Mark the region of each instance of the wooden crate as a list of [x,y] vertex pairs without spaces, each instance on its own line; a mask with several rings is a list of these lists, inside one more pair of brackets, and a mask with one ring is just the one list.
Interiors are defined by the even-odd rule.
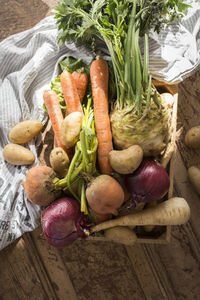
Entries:
[[[174,99],[173,109],[172,116],[172,128],[173,126],[170,144],[166,147],[169,147],[169,149],[172,144],[173,145],[170,150],[171,152],[171,159],[168,165],[168,172],[170,180],[170,187],[166,198],[170,199],[173,195],[174,173],[174,166],[176,151],[176,143],[175,143],[177,132],[177,118],[178,96],[178,86],[176,85],[168,85],[163,83],[156,80],[152,81],[157,88],[157,89],[160,93],[167,92],[171,93],[173,95]],[[156,237],[155,238],[154,229],[151,234],[147,234],[142,236],[138,235],[137,234],[138,237],[136,241],[136,243],[145,244],[166,244],[170,242],[171,238],[171,226],[161,226],[165,228],[164,229],[160,235]],[[109,238],[101,237],[89,236],[88,240],[104,242],[110,242]],[[156,226],[155,229],[159,227],[162,227],[160,226]]]
[[[160,93],[167,92],[171,93],[174,98],[173,110],[172,115],[172,126],[173,128],[171,136],[171,141],[169,145],[169,148],[171,143],[175,146],[171,148],[172,153],[171,159],[168,165],[168,172],[170,179],[170,187],[167,195],[165,198],[171,198],[173,195],[173,187],[174,179],[173,181],[174,171],[174,162],[176,150],[175,147],[176,133],[177,125],[176,127],[177,119],[178,93],[178,85],[167,85],[155,80],[153,82],[156,87]],[[137,234],[138,237],[136,243],[153,244],[165,244],[170,242],[171,234],[171,226],[156,226],[156,229],[162,228],[159,234],[159,230],[155,233],[156,230],[153,230],[151,234],[147,234],[142,236]],[[39,160],[41,165],[49,165],[50,167],[49,158],[50,152],[56,144],[55,140],[53,141],[53,134],[51,126],[51,122],[48,122],[45,130],[43,134],[43,142],[40,147],[39,154],[38,152]],[[110,240],[104,237],[89,236],[87,240],[97,241],[110,242]]]

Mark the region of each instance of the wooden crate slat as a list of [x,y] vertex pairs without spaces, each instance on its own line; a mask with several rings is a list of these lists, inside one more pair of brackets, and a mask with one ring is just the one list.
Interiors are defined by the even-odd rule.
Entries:
[[128,255],[131,263],[139,281],[146,298],[147,299],[164,299],[165,295],[162,290],[159,283],[155,277],[147,258],[144,252],[142,245],[137,244],[133,246],[125,246]]
[[35,264],[34,259],[29,253],[26,245],[23,239],[19,239],[13,244],[7,247],[1,251],[0,264],[0,298],[5,299],[16,299],[25,300],[29,299],[33,300],[54,299],[51,294],[45,291],[43,283],[35,268]]
[[58,250],[54,247],[50,246],[47,242],[42,233],[41,226],[31,233],[32,237],[36,248],[39,254],[49,278],[51,278],[51,283],[58,298],[59,299],[76,300],[77,296],[74,288],[64,264]]

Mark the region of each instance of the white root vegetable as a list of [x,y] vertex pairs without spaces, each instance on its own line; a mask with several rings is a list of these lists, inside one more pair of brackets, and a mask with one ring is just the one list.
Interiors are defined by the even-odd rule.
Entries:
[[191,166],[188,170],[188,174],[190,181],[199,195],[200,195],[200,170],[199,168],[195,166]]
[[182,198],[174,197],[157,205],[156,207],[149,208],[140,212],[133,214],[131,214],[102,223],[97,225],[92,228],[92,232],[95,232],[118,226],[133,226],[156,225],[178,225],[186,223],[189,219],[190,215],[190,209],[188,204],[186,200]]
[[83,116],[84,115],[80,112],[72,112],[74,113],[70,113],[67,117],[66,116],[62,123],[60,133],[60,137],[62,144],[66,146],[68,148],[70,148],[75,145],[75,144],[78,140],[81,128]]
[[109,160],[110,164],[113,169],[114,170],[120,174],[129,174],[136,170],[139,166],[143,158],[143,152],[142,148],[138,145],[133,145],[126,149],[122,150],[113,150],[109,152]]
[[[145,225],[144,227],[144,231],[149,233],[150,232],[155,228],[155,225]],[[152,201],[154,202],[147,203],[147,204],[146,208],[155,207],[157,205],[157,201]]]
[[187,132],[185,136],[185,144],[189,147],[195,149],[200,147],[200,125],[198,126],[197,126],[190,128]]
[[29,141],[35,137],[42,129],[43,128],[43,124],[38,120],[27,120],[17,124],[10,130],[9,134],[9,138],[12,143],[17,144],[23,144]]
[[127,245],[132,245],[136,242],[137,238],[137,236],[134,231],[129,228],[120,226],[118,226],[116,227],[110,228],[105,230],[104,234],[105,238],[110,240],[111,241]]
[[3,155],[5,160],[9,163],[15,165],[31,165],[35,161],[35,157],[33,153],[28,149],[20,145],[16,144],[8,144],[4,147],[3,151]]

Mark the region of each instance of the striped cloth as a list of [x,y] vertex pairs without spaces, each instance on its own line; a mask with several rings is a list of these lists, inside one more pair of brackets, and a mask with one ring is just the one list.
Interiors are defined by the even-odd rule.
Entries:
[[[0,112],[0,222],[0,250],[19,237],[25,232],[31,231],[39,225],[40,221],[40,208],[36,205],[32,205],[27,199],[22,186],[21,182],[25,180],[25,174],[30,167],[22,166],[15,167],[5,162],[2,153],[4,146],[9,143],[8,134],[10,129],[16,124],[21,121],[29,119],[36,119],[40,120],[45,124],[47,118],[42,107],[43,105],[43,92],[50,87],[50,81],[57,76],[58,68],[58,62],[65,56],[71,55],[77,58],[80,57],[87,63],[91,62],[93,58],[92,53],[83,47],[77,49],[73,44],[66,44],[65,46],[59,47],[56,40],[57,32],[57,28],[53,16],[49,16],[43,20],[30,30],[11,36],[0,43],[0,99],[1,103]],[[150,47],[150,69],[153,75],[160,80],[171,82],[181,81],[198,67],[200,63],[200,0],[187,1],[192,4],[193,8],[189,10],[187,16],[178,24],[171,26],[162,31],[159,36],[151,32]],[[36,151],[39,146],[41,139],[40,134],[37,138],[25,145],[28,148],[36,155]],[[105,57],[108,58],[108,54],[102,45],[100,47],[105,53]],[[37,157],[34,165],[38,164]],[[141,47],[144,42],[141,38]]]

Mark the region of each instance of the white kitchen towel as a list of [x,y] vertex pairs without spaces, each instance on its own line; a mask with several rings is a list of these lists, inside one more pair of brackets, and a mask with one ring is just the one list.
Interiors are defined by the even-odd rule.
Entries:
[[[2,152],[5,145],[9,143],[8,134],[10,129],[16,124],[21,121],[29,119],[36,119],[40,120],[45,124],[47,117],[43,109],[43,91],[50,88],[51,79],[57,77],[58,63],[64,56],[82,57],[85,62],[90,63],[93,58],[92,53],[83,47],[78,48],[71,44],[67,44],[61,47],[57,45],[57,28],[53,15],[43,20],[31,29],[21,33],[13,35],[9,37],[0,43],[0,153],[0,249],[2,249],[19,237],[25,232],[31,231],[39,225],[40,219],[40,207],[33,205],[27,200],[21,182],[25,180],[25,174],[30,167],[22,166],[14,166],[6,162],[3,157]],[[181,81],[192,73],[200,64],[200,5],[199,1],[187,1],[192,4],[193,8],[188,10],[187,16],[179,23],[164,29],[159,36],[152,33],[150,43],[150,69],[154,77],[164,81],[173,82]],[[40,134],[37,138],[25,145],[29,149],[35,154],[40,142]],[[34,165],[38,164],[37,157]]]

